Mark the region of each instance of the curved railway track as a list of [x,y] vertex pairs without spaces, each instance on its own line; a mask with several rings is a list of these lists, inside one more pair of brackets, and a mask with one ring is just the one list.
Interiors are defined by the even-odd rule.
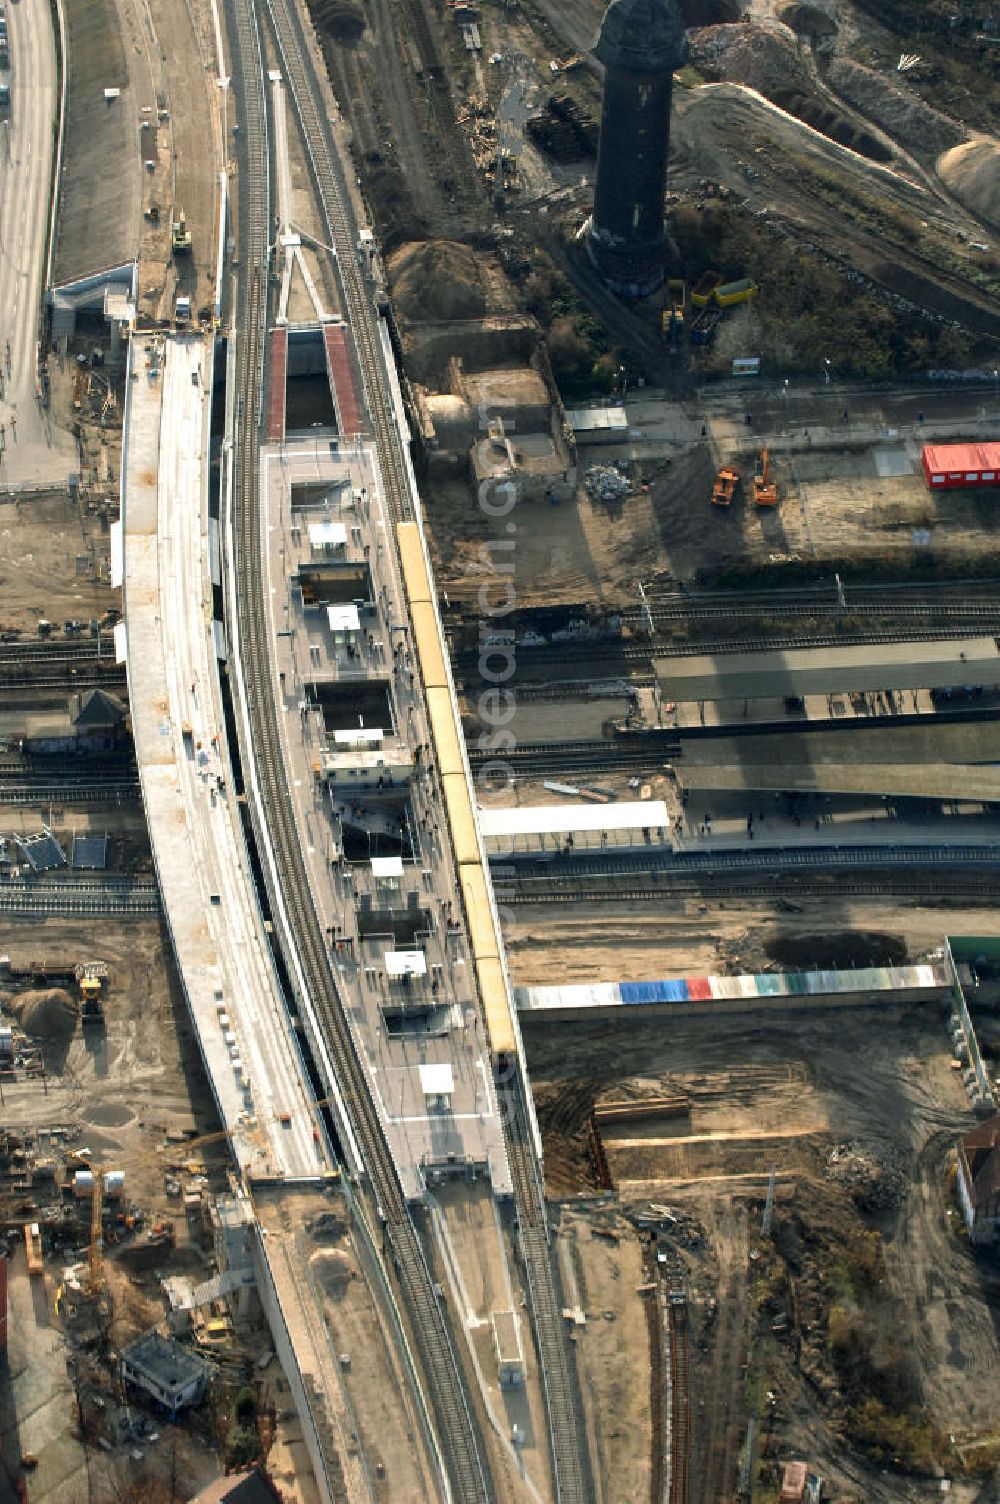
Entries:
[[[493,1497],[484,1458],[483,1443],[468,1402],[447,1323],[380,1124],[364,1066],[358,1058],[309,889],[281,752],[272,688],[263,573],[258,463],[258,443],[267,306],[269,196],[263,65],[256,17],[249,0],[241,0],[231,8],[236,36],[236,64],[241,85],[247,177],[241,191],[242,245],[241,307],[236,348],[237,455],[234,468],[233,525],[237,587],[236,605],[255,761],[261,793],[261,816],[267,827],[305,981],[322,1021],[343,1096],[352,1109],[352,1127],[377,1204],[433,1402],[443,1455],[456,1500],[478,1504]],[[291,9],[279,3],[271,13],[285,70],[312,152],[326,155],[325,139],[303,58],[305,44]],[[370,374],[377,356],[367,317],[354,332],[364,365]],[[354,296],[359,302],[364,294],[353,260],[353,246],[340,263],[346,282],[355,281]],[[402,461],[397,455],[396,495],[404,495]],[[390,420],[384,408],[380,419],[388,440]],[[348,223],[344,217],[336,244],[340,249]],[[332,164],[324,165],[334,187]]]
[[[345,301],[361,369],[367,410],[371,419],[388,506],[394,522],[404,519],[413,511],[401,432],[387,392],[386,378],[370,297],[357,263],[357,229],[331,143],[328,125],[295,0],[267,0],[282,62],[310,158],[313,180],[329,233],[329,243],[336,247]],[[544,1199],[538,1170],[523,1135],[522,1110],[507,1127],[507,1147],[512,1166],[525,1263],[540,1352],[557,1495],[562,1504],[584,1504],[590,1496],[585,1442],[579,1431],[579,1409],[573,1403],[569,1355],[559,1316],[549,1249]],[[419,1291],[421,1319],[433,1317],[419,1334],[429,1372],[435,1376],[440,1417],[451,1427],[464,1422],[464,1430],[452,1440],[449,1471],[463,1498],[489,1498],[481,1442],[466,1398],[441,1312],[426,1296],[427,1269],[404,1207],[400,1209],[394,1252],[412,1288]],[[355,1059],[347,1025],[338,1006],[338,1020],[358,1078],[358,1101],[368,1101],[367,1077]],[[381,1156],[389,1158],[373,1108],[366,1129],[379,1140]],[[390,1159],[388,1169],[397,1197],[400,1189]],[[531,1173],[525,1165],[525,1156],[532,1158]]]

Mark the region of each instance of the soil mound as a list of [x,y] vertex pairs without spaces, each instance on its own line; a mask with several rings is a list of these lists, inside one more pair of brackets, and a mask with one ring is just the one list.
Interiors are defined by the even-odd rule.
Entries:
[[353,1275],[349,1258],[345,1253],[334,1249],[324,1249],[316,1252],[309,1259],[310,1266],[315,1277],[326,1293],[336,1299],[341,1299]]
[[970,211],[979,217],[1000,224],[1000,145],[991,139],[979,137],[946,151],[939,159],[937,165],[938,174],[953,194],[963,202]]
[[332,1212],[324,1212],[311,1219],[306,1225],[308,1232],[317,1243],[324,1244],[336,1244],[342,1237],[345,1230],[344,1222]]
[[66,991],[58,989],[21,992],[10,1000],[6,1008],[29,1036],[45,1039],[64,1039],[75,1031],[77,1017],[77,1005]]
[[740,20],[741,10],[740,0],[681,0],[680,9],[689,28],[734,22]]
[[364,33],[366,22],[363,8],[358,0],[310,0],[309,9],[314,23],[318,30],[325,32],[337,41],[348,43],[356,43]]
[[884,933],[859,931],[842,934],[791,935],[779,933],[769,937],[765,943],[765,952],[775,964],[785,967],[807,969],[836,969],[856,967],[898,966],[906,964],[907,954],[905,943],[898,937]]
[[411,325],[446,320],[468,320],[482,318],[486,311],[486,293],[481,270],[474,252],[468,247],[456,242],[436,240],[403,245],[389,259],[387,267],[397,313],[402,321]]
[[814,5],[806,4],[791,4],[779,13],[779,19],[799,35],[814,38],[825,38],[835,35],[838,29],[835,20],[824,11]]
[[692,61],[708,79],[745,85],[759,92],[779,107],[832,140],[871,159],[886,162],[893,153],[871,133],[819,95],[797,55],[794,34],[790,29],[755,27],[743,24],[712,27],[692,33]]

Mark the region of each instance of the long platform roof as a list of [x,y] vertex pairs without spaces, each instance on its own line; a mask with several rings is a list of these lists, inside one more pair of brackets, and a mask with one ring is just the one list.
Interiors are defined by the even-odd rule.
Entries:
[[656,658],[654,667],[663,693],[675,701],[730,700],[892,690],[937,689],[1000,685],[1000,650],[992,636],[949,641],[926,641],[844,647],[793,649],[778,652],[709,654],[678,658]]
[[667,828],[670,822],[666,804],[658,799],[607,804],[570,803],[522,806],[484,807],[479,809],[479,822],[484,838],[514,835],[565,834],[589,831]]

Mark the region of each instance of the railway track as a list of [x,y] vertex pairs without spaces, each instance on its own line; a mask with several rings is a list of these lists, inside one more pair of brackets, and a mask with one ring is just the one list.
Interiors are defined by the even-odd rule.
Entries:
[[[493,1498],[481,1436],[470,1407],[450,1334],[371,1095],[367,1072],[357,1055],[306,877],[281,751],[273,699],[262,565],[258,455],[267,300],[269,198],[263,70],[257,19],[249,0],[231,6],[243,106],[247,179],[241,190],[242,265],[236,377],[238,427],[233,502],[238,625],[255,761],[265,823],[305,982],[322,1022],[344,1100],[352,1105],[351,1125],[373,1191],[434,1406],[442,1452],[455,1499],[477,1504]],[[313,161],[315,177],[337,250],[368,396],[387,471],[383,478],[398,516],[406,493],[403,460],[394,441],[392,418],[379,382],[378,353],[355,257],[355,245],[326,142],[327,121],[321,116],[298,15],[279,0],[269,8],[286,78]]]
[[[267,0],[285,75],[309,156],[314,184],[332,245],[336,248],[347,314],[354,337],[387,500],[393,522],[407,518],[413,510],[403,440],[387,390],[387,382],[370,297],[357,262],[357,229],[338,166],[295,0]],[[470,1409],[444,1319],[430,1286],[427,1266],[399,1191],[398,1180],[370,1099],[366,1074],[355,1055],[347,1023],[338,1000],[331,999],[340,1050],[350,1058],[352,1083],[349,1099],[366,1104],[362,1126],[378,1155],[379,1174],[386,1182],[384,1207],[393,1206],[392,1241],[401,1280],[416,1306],[418,1335],[426,1370],[432,1376],[452,1482],[460,1497],[480,1501],[491,1496],[480,1437]],[[559,1315],[547,1236],[544,1197],[536,1165],[531,1175],[523,1170],[524,1156],[530,1154],[530,1135],[525,1142],[522,1128],[509,1128],[508,1155],[512,1157],[519,1222],[530,1231],[523,1248],[542,1366],[558,1500],[563,1504],[584,1504],[589,1497],[585,1447],[578,1430],[578,1410],[570,1394],[569,1361]],[[319,957],[329,990],[333,986],[308,893],[310,929],[319,941]],[[285,782],[282,772],[275,787],[281,814],[291,820],[287,791],[282,802],[277,784]],[[260,587],[260,630],[266,631]],[[267,711],[273,717],[273,703],[267,694]]]
[[0,805],[21,807],[44,804],[54,804],[64,807],[79,807],[105,804],[122,805],[139,801],[140,795],[138,780],[124,781],[86,781],[72,782],[60,781],[52,783],[32,780],[13,784],[0,782]]
[[575,774],[585,776],[600,772],[620,772],[631,767],[656,771],[662,768],[663,763],[681,755],[681,744],[672,738],[655,739],[651,737],[648,744],[636,745],[604,743],[594,740],[559,743],[524,743],[497,757],[496,753],[469,746],[468,750],[472,771],[501,762],[504,767],[504,782],[546,775],[560,775]]
[[653,622],[700,621],[751,616],[757,617],[788,618],[829,616],[833,618],[924,619],[955,617],[972,622],[1000,623],[1000,601],[995,599],[977,602],[964,599],[953,601],[901,601],[891,597],[842,605],[836,600],[826,601],[802,599],[794,601],[778,600],[770,602],[738,597],[731,600],[714,602],[649,602],[649,609],[627,607],[616,613],[626,622],[647,623],[651,615]]
[[556,1495],[558,1500],[580,1500],[580,1504],[589,1497],[584,1459],[587,1454],[585,1438],[578,1432],[581,1409],[576,1395],[561,1312],[552,1276],[543,1191],[528,1124],[520,1076],[498,1092],[503,1100],[507,1149],[519,1214],[518,1231],[539,1351],[543,1354],[542,1377],[548,1414],[567,1417],[561,1425],[552,1428],[552,1456]]
[[100,647],[97,639],[89,638],[82,640],[45,639],[0,643],[0,665],[12,662],[33,660],[66,661],[83,661],[101,658],[109,662],[114,662],[114,651],[109,638],[106,634],[100,640]]
[[385,493],[394,522],[411,514],[407,471],[393,407],[387,395],[382,355],[376,332],[370,296],[358,263],[358,231],[341,173],[335,163],[328,122],[298,12],[289,0],[260,0],[268,6],[289,91],[297,113],[310,163],[312,176],[331,245],[336,249],[347,317],[354,339],[364,387],[364,407],[372,422]]
[[159,912],[159,893],[155,880],[143,878],[95,881],[64,878],[60,880],[0,880],[0,913],[29,917],[102,917],[131,918],[155,917]]
[[[968,626],[945,626],[900,628],[889,631],[866,629],[849,632],[801,632],[780,636],[755,633],[695,641],[681,640],[671,636],[641,641],[626,638],[539,645],[517,645],[517,673],[520,678],[529,677],[533,670],[556,668],[564,681],[568,683],[567,669],[578,660],[582,679],[610,676],[624,664],[639,663],[651,669],[652,660],[701,655],[711,656],[839,647],[892,645],[905,642],[959,640],[973,636],[1000,634],[1000,612],[989,632]],[[466,680],[476,677],[480,653],[459,649],[455,655],[455,663]]]
[[[632,884],[619,888],[608,885],[597,887],[558,884],[530,886],[517,881],[502,890],[503,904],[524,905],[585,903],[626,904],[660,902],[688,897],[703,899],[762,898],[761,880],[733,878],[714,880],[669,879],[644,885]],[[955,898],[970,902],[995,903],[1000,899],[1000,882],[977,882],[963,879],[959,872],[947,881],[878,878],[832,882],[800,877],[783,885],[773,880],[767,883],[766,896],[794,900],[801,897],[817,897],[835,899],[860,897],[893,900],[908,898],[931,901]]]
[[12,670],[0,669],[0,687],[9,691],[23,689],[35,693],[45,690],[64,692],[75,689],[101,687],[113,691],[124,691],[128,683],[124,667],[109,663],[107,667],[97,666],[96,659],[92,665],[73,666],[68,665],[61,670],[38,672],[34,664],[29,663]]
[[688,1504],[689,1492],[690,1427],[689,1366],[686,1309],[671,1301],[668,1310],[672,1380],[671,1391],[672,1419],[672,1450],[670,1480],[669,1504]]

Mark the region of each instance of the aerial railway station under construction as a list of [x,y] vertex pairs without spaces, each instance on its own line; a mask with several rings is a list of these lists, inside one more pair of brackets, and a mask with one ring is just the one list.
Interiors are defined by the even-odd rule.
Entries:
[[[258,1285],[298,1404],[321,1492],[330,1498],[343,1454],[323,1321],[301,1281],[291,1280],[273,1205],[305,1183],[338,1186],[373,1263],[390,1258],[431,1407],[439,1466],[457,1499],[501,1497],[465,1387],[476,1373],[493,1432],[509,1436],[495,1389],[522,1374],[544,1416],[519,1463],[564,1501],[588,1497],[586,1454],[549,1248],[537,1129],[411,469],[404,445],[405,419],[388,332],[377,313],[354,214],[314,91],[298,14],[281,0],[269,9],[341,281],[343,318],[321,326],[333,420],[323,433],[296,434],[286,393],[288,339],[269,339],[268,157],[258,22],[248,4],[233,7],[234,79],[243,104],[239,316],[227,345],[193,331],[133,341],[122,480],[128,663],[137,748],[154,852],[182,980],[219,1112],[248,1196],[266,1193],[272,1223],[257,1239]],[[467,1325],[468,1259],[490,1269],[476,1324],[491,1323],[497,1338],[494,1371],[483,1374]],[[207,455],[213,389],[226,400],[216,509]],[[485,1214],[485,1233],[469,1246],[463,1204]],[[524,1308],[534,1320],[535,1344],[520,1336]],[[433,1246],[449,1295],[430,1272]],[[419,1234],[410,1209],[425,1206]],[[268,387],[267,353],[278,356]]]

